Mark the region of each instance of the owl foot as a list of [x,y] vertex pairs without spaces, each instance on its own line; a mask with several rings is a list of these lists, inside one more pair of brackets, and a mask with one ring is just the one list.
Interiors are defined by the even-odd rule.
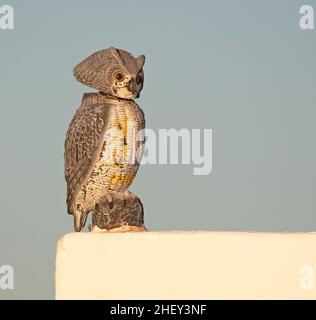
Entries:
[[141,231],[145,231],[143,216],[143,206],[139,198],[130,192],[123,193],[111,193],[111,203],[108,198],[108,195],[104,197],[95,205],[95,209],[92,216],[92,224],[91,231],[103,231],[120,232]]

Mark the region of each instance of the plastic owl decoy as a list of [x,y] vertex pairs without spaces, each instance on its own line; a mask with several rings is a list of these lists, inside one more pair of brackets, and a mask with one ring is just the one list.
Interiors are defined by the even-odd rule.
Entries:
[[106,230],[131,231],[138,231],[145,230],[143,218],[143,206],[139,198],[128,190],[137,172],[143,149],[144,141],[142,132],[145,126],[144,114],[140,108],[133,100],[139,96],[143,86],[144,78],[143,69],[145,58],[143,54],[136,58],[129,53],[121,49],[109,48],[95,53],[91,55],[76,66],[73,71],[74,75],[79,82],[97,90],[97,92],[84,94],[79,108],[76,112],[70,124],[66,135],[64,156],[65,164],[65,177],[67,184],[67,203],[68,213],[74,215],[74,227],[76,231],[81,231],[85,224],[88,214],[92,211],[92,231]]

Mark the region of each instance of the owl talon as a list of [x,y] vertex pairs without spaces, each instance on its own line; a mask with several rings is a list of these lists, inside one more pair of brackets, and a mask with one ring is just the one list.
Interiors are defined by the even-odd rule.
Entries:
[[99,202],[95,204],[95,211],[98,212],[101,210],[105,210],[109,211],[113,209],[114,204],[113,202],[113,198],[111,194],[111,193],[108,192],[101,198]]
[[105,231],[107,230],[116,229],[125,226],[144,228],[143,213],[143,208],[142,204],[140,200],[137,196],[130,192],[124,193],[114,193],[113,195],[112,202],[110,203],[107,196],[102,197],[102,199],[96,204],[95,209],[93,213],[92,220],[92,226],[91,230],[95,229],[95,226]]

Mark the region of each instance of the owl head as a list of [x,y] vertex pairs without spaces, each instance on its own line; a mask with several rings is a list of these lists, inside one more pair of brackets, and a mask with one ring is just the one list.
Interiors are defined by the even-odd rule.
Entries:
[[139,97],[141,91],[143,87],[144,77],[143,70],[143,66],[145,62],[145,56],[141,55],[136,58],[129,53],[129,52],[111,47],[111,48],[99,51],[91,55],[78,64],[73,70],[74,75],[78,81],[85,85],[96,89],[102,93],[126,99],[133,99]]

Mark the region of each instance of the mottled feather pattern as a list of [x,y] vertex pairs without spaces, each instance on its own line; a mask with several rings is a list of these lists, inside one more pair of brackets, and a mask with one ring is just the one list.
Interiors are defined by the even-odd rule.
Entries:
[[[144,128],[145,123],[143,113],[135,102],[127,100],[122,100],[109,98],[96,94],[85,94],[81,106],[76,113],[68,131],[65,146],[66,180],[68,184],[68,195],[67,200],[70,213],[79,210],[86,213],[93,209],[95,204],[103,195],[105,191],[125,192],[132,182],[137,172],[139,164],[136,160],[136,150],[142,147],[140,141],[131,141],[136,137],[128,137],[127,132],[129,124],[132,124],[136,132]],[[105,134],[113,129],[117,129],[121,131],[123,135],[125,144],[122,149],[119,145],[120,141],[114,136],[111,138]],[[118,152],[119,150],[123,150],[121,157],[116,155],[118,159],[123,159],[123,162],[115,162],[110,164],[106,159],[108,151]],[[130,158],[134,156],[134,160]]]
[[67,201],[69,213],[73,213],[74,209],[72,208],[74,197],[80,188],[91,172],[103,145],[103,136],[108,127],[108,115],[110,110],[110,106],[104,103],[104,99],[99,99],[97,95],[93,94],[85,94],[82,100],[82,104],[75,114],[73,119],[70,123],[65,142],[65,176],[68,188],[67,197]]

